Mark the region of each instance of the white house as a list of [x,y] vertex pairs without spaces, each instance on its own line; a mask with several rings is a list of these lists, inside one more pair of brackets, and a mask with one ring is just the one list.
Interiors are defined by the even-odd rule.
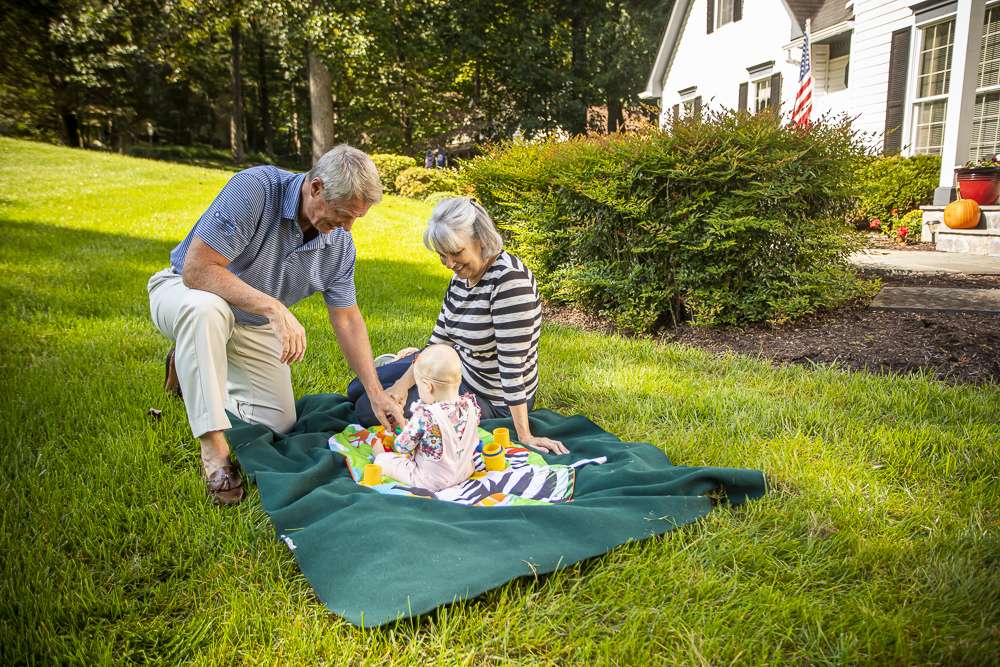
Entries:
[[689,0],[675,0],[643,98],[659,99],[661,124],[678,115],[699,113],[703,105],[756,111],[778,108],[789,115],[797,92],[803,33],[810,20],[814,79],[813,115],[846,113],[871,142],[888,154],[941,153],[942,175],[934,203],[945,203],[952,198],[953,167],[968,160],[1000,153],[1000,0]]

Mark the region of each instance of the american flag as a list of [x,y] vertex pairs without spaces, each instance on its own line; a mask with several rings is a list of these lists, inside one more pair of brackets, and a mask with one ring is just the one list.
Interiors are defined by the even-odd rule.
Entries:
[[812,107],[813,81],[810,56],[809,36],[810,26],[808,21],[803,41],[799,81],[799,87],[795,99],[792,115],[792,123],[797,125],[804,126],[809,124]]

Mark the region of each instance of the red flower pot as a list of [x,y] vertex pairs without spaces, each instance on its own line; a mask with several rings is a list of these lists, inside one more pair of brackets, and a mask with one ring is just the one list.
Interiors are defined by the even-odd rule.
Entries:
[[956,170],[960,194],[963,199],[970,199],[981,205],[994,205],[1000,197],[1000,169],[994,168],[961,168]]

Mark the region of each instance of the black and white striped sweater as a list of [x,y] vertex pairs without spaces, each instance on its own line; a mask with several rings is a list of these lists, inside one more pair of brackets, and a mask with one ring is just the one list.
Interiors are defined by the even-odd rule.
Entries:
[[516,257],[503,250],[474,287],[469,287],[467,280],[452,276],[430,342],[452,344],[463,360],[463,379],[479,394],[498,406],[514,406],[528,402],[537,390],[538,380],[537,352],[541,326],[541,306],[535,279],[530,270]]

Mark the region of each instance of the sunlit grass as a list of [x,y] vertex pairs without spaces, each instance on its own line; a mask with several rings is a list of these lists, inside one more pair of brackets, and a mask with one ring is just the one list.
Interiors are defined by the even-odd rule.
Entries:
[[[723,509],[662,539],[633,543],[545,578],[512,583],[472,601],[375,631],[356,629],[325,611],[274,534],[255,492],[237,509],[214,508],[205,495],[182,405],[162,394],[162,357],[168,346],[149,321],[145,285],[228,177],[228,173],[0,139],[0,344],[2,461],[0,662],[167,662],[277,664],[349,663],[548,664],[975,663],[995,661],[1000,652],[1000,424],[1000,388],[949,386],[921,377],[900,378],[796,367],[776,368],[754,360],[548,325],[543,335],[541,407],[586,415],[624,439],[652,441],[679,464],[760,468],[773,484],[768,496],[737,510]],[[390,197],[354,228],[359,250],[358,293],[377,352],[423,341],[436,315],[448,274],[419,242],[427,204]],[[349,378],[318,295],[294,308],[310,335],[307,358],[293,373],[296,395],[343,390]],[[161,420],[146,415],[150,407],[164,410]]]

